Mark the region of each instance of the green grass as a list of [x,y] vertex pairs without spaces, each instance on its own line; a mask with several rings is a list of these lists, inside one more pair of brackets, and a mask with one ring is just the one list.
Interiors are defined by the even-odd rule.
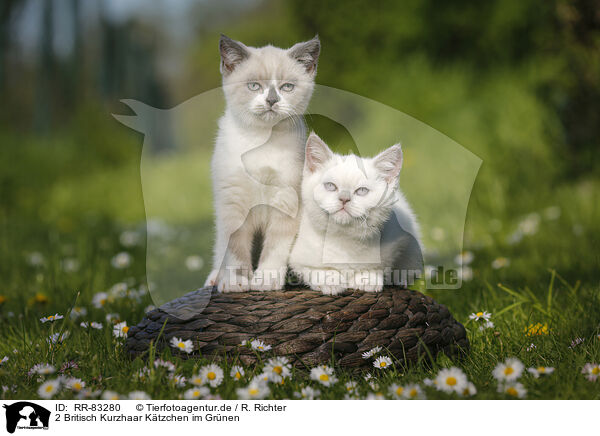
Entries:
[[[67,376],[81,378],[89,389],[100,391],[111,390],[123,395],[140,390],[155,398],[178,399],[189,386],[177,388],[164,368],[154,368],[147,359],[130,360],[124,353],[123,340],[113,337],[111,323],[106,320],[107,313],[115,313],[131,326],[142,319],[145,307],[152,303],[148,294],[110,299],[104,308],[95,308],[91,301],[95,293],[108,290],[116,283],[125,282],[129,290],[143,289],[145,279],[144,262],[145,246],[123,247],[119,242],[119,227],[108,221],[88,224],[86,238],[82,232],[67,233],[56,231],[29,233],[28,239],[20,240],[30,227],[27,222],[11,223],[12,232],[5,234],[5,239],[23,248],[21,252],[2,252],[3,289],[0,293],[6,300],[0,308],[1,335],[0,358],[7,355],[10,359],[0,367],[0,386],[9,386],[1,395],[5,399],[38,397],[37,390],[43,379],[55,379],[57,374],[42,377],[28,376],[28,372],[36,363],[49,363],[59,369],[67,362],[73,362],[78,366],[63,372]],[[519,244],[509,247],[513,255],[502,252],[497,245],[474,249],[474,278],[457,291],[435,291],[432,296],[448,306],[456,318],[466,325],[472,350],[462,361],[454,362],[442,355],[430,366],[394,367],[387,370],[372,369],[355,373],[335,368],[339,382],[327,389],[310,380],[307,370],[294,369],[291,378],[282,385],[272,385],[269,398],[291,398],[305,385],[321,390],[321,399],[340,399],[346,395],[345,382],[353,380],[358,384],[357,395],[362,398],[378,391],[387,395],[390,384],[420,383],[428,398],[457,398],[457,394],[447,394],[423,385],[424,378],[433,379],[440,368],[458,365],[476,386],[478,399],[507,398],[498,392],[492,372],[497,363],[509,357],[518,357],[527,367],[548,366],[557,368],[552,375],[536,379],[525,372],[520,378],[530,399],[591,399],[600,397],[600,382],[590,382],[580,372],[586,362],[600,362],[600,291],[593,282],[569,282],[553,270],[528,268],[536,246],[543,243],[553,226],[565,226],[565,216],[558,220],[542,220],[538,233],[525,237]],[[228,378],[229,368],[224,366],[226,380],[211,393],[226,398],[235,398],[237,388],[262,371],[261,364],[245,368],[246,375],[241,382]],[[167,349],[154,357],[172,361],[178,374],[188,377],[210,361],[180,360]],[[480,331],[476,322],[468,320],[468,314],[483,310],[491,312],[495,328]],[[115,254],[126,250],[132,255],[133,263],[125,269],[114,269],[109,261]],[[548,325],[548,335],[527,336],[526,327],[537,322]],[[502,254],[511,258],[511,265],[496,271],[490,267],[491,260]],[[69,336],[60,344],[51,346],[46,340],[50,334],[69,331]],[[42,252],[45,265],[33,266],[28,263],[29,253],[34,250]],[[74,305],[85,307],[89,314],[75,320],[67,316]],[[80,264],[78,271],[66,272],[62,265],[65,258],[77,259]],[[42,324],[38,318],[55,313],[66,315],[63,320]],[[80,328],[79,322],[100,321],[105,327],[100,330]],[[135,376],[145,365],[152,369],[143,380]],[[64,389],[55,398],[74,398],[73,392]],[[363,378],[370,373],[378,386],[374,388]],[[585,341],[573,348],[568,347],[577,336]],[[47,302],[31,301],[36,294],[45,295]],[[268,352],[259,356],[265,361],[270,357]],[[531,343],[537,348],[528,351]]]

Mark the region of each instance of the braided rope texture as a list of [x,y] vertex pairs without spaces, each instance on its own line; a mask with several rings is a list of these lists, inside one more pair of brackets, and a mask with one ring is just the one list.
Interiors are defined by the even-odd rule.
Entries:
[[445,306],[437,303],[430,297],[413,290],[388,288],[379,293],[366,293],[357,291],[337,296],[327,296],[317,292],[298,287],[276,292],[252,292],[220,294],[209,288],[201,288],[151,311],[139,324],[130,328],[125,347],[132,358],[147,353],[151,340],[159,350],[173,337],[194,341],[194,352],[188,355],[172,348],[173,354],[183,357],[197,357],[237,359],[247,365],[257,362],[256,352],[240,345],[244,340],[258,339],[272,346],[271,354],[288,357],[291,362],[309,367],[330,362],[333,356],[337,365],[353,368],[371,364],[360,355],[376,346],[381,346],[402,363],[414,363],[422,359],[428,360],[443,352],[453,359],[469,351],[469,343],[463,325],[456,321]]

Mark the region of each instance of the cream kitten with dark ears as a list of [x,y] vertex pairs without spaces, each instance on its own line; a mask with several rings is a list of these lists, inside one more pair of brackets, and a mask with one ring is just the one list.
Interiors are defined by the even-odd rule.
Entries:
[[[220,40],[221,70],[227,109],[220,121],[212,163],[212,175],[216,221],[216,238],[212,270],[205,285],[216,285],[221,292],[283,289],[289,255],[298,227],[297,211],[303,164],[306,132],[302,116],[307,107],[313,91],[320,46],[318,38],[299,43],[288,49],[267,46],[260,48],[248,47],[223,35]],[[253,248],[260,248],[257,269],[252,271]],[[253,247],[257,234],[262,236],[262,247]]]
[[399,175],[402,164],[402,151],[400,145],[394,145],[373,158],[361,158],[354,155],[336,155],[313,131],[307,140],[302,189],[302,211],[299,232],[290,257],[290,267],[307,285],[326,294],[334,295],[351,288],[371,292],[381,291],[384,284],[406,284],[412,275],[419,277],[423,263],[418,222],[411,208],[398,187]]

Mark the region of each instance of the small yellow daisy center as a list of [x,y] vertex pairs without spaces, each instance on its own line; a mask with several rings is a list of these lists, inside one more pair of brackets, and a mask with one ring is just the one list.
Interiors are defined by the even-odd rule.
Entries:
[[386,367],[387,365],[387,363],[383,361],[381,362],[380,363],[380,367]]
[[239,380],[241,377],[241,375],[239,371],[235,373],[234,377]]
[[257,349],[262,350],[263,348],[263,346],[258,346]]
[[193,392],[193,396],[196,397],[198,397],[200,394],[201,393],[197,390]]
[[482,317],[483,316],[483,312],[478,312],[476,313],[477,317]]
[[401,395],[404,390],[404,388],[402,387],[398,387],[396,390],[396,394],[399,395]]
[[506,367],[504,370],[504,375],[509,376],[507,375],[511,375],[514,371],[515,370],[511,367]]
[[281,375],[282,371],[282,367],[280,366],[275,366],[273,369],[274,372],[280,375]]
[[465,396],[470,394],[469,388],[468,387],[463,390],[463,395],[465,395]]
[[457,383],[457,379],[454,377],[448,377],[446,380],[447,385],[452,386],[456,385]]
[[248,393],[253,396],[258,394],[258,389],[254,388],[250,388],[252,389],[249,389]]
[[182,349],[185,348],[185,344],[183,342],[179,342],[177,345],[178,347]]
[[104,305],[106,303],[106,299],[101,299],[100,302],[101,305]]
[[593,368],[591,372],[593,375],[597,375],[600,374],[600,367],[597,366]]
[[76,390],[80,390],[82,387],[80,383],[78,382],[77,382],[73,384],[73,388]]
[[546,370],[545,367],[538,367],[537,370],[540,373],[545,373]]
[[214,380],[216,378],[216,374],[212,371],[207,374],[207,378],[210,380]]
[[48,392],[52,392],[54,389],[53,385],[48,385],[47,387],[46,385],[45,391]]
[[48,320],[54,320],[54,316],[50,316],[49,315]]
[[321,374],[319,377],[320,380],[323,381],[327,381],[329,380],[329,376],[326,374]]
[[415,397],[417,394],[417,389],[414,388],[410,390],[409,394],[411,397]]
[[518,394],[517,390],[513,387],[510,387],[506,390],[507,394],[508,394],[512,396],[517,396]]
[[129,328],[128,326],[124,326],[122,329],[123,333],[127,333],[129,329]]

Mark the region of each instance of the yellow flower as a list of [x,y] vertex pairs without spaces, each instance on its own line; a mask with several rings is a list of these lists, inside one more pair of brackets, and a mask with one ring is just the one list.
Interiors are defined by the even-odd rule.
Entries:
[[547,323],[541,324],[542,323],[537,323],[535,324],[531,324],[525,328],[525,332],[527,336],[548,335],[549,331],[548,325]]
[[33,306],[31,305],[40,304],[44,304],[48,303],[49,299],[48,298],[45,294],[37,292],[33,297],[28,300],[28,305]]
[[0,296],[0,305],[6,302],[7,300],[7,298],[5,296],[1,295]]

